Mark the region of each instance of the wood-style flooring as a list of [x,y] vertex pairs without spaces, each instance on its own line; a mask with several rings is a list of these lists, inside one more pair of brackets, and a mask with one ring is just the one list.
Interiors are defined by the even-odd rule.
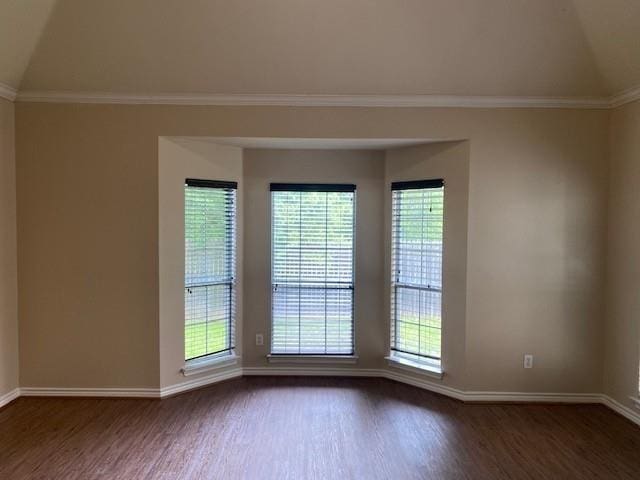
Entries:
[[599,405],[468,405],[452,399],[384,379],[244,377],[164,400],[22,398],[0,411],[0,479],[84,479],[297,479],[640,479],[640,427]]

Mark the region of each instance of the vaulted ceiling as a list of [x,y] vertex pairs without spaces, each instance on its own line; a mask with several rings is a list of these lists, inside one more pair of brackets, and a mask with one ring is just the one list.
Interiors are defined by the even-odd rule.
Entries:
[[403,95],[434,94],[449,95],[602,96],[640,85],[640,0],[0,0],[0,82],[18,90],[37,91],[141,93],[385,94]]

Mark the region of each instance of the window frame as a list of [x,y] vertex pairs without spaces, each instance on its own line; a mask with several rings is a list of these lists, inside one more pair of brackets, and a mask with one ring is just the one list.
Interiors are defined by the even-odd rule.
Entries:
[[[226,348],[220,350],[209,352],[193,357],[187,358],[187,339],[186,332],[187,320],[186,301],[183,310],[183,345],[184,351],[183,355],[185,366],[182,370],[184,375],[197,373],[211,363],[219,363],[224,366],[232,358],[235,364],[236,336],[237,266],[237,211],[238,183],[234,181],[210,180],[206,179],[186,178],[184,182],[183,192],[184,194],[183,205],[185,209],[183,213],[184,231],[184,251],[185,273],[183,282],[184,294],[188,291],[195,288],[224,285],[229,289],[228,296],[228,319],[227,323],[228,335],[225,343]],[[230,251],[224,251],[229,258],[224,260],[229,263],[228,268],[230,275],[226,281],[215,281],[207,283],[196,283],[188,284],[186,276],[187,268],[187,229],[186,194],[188,188],[203,188],[232,191],[232,197],[230,227],[225,227],[225,231],[229,238],[224,240],[230,244]]]
[[[268,360],[271,363],[355,363],[358,359],[356,347],[356,327],[355,323],[356,313],[355,297],[356,283],[356,223],[357,201],[357,189],[355,184],[331,183],[270,183],[269,200],[270,250],[270,336]],[[297,192],[349,192],[353,194],[352,206],[351,269],[351,285],[345,289],[351,290],[351,348],[349,353],[326,353],[274,352],[274,288],[275,284],[274,279],[275,239],[273,193],[282,191]]]
[[[444,265],[446,212],[445,205],[445,182],[443,178],[434,178],[425,180],[391,182],[391,213],[389,263],[390,271],[389,312],[390,316],[389,331],[389,354],[386,358],[392,366],[420,372],[425,372],[438,378],[442,378],[442,362],[444,347],[444,307],[443,303],[444,293]],[[394,230],[401,221],[394,216],[394,191],[416,190],[417,189],[442,189],[442,256],[440,264],[441,284],[439,289],[433,288],[428,285],[409,285],[410,288],[440,294],[440,343],[439,347],[440,353],[439,358],[396,348],[398,340],[397,327],[398,318],[397,309],[398,287],[404,288],[398,283],[398,270],[396,264],[398,246],[395,244],[394,237],[398,235]]]

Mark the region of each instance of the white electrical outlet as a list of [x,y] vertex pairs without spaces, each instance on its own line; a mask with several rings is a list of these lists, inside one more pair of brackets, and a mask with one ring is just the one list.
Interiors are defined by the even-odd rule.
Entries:
[[257,346],[261,346],[265,343],[264,342],[263,334],[256,334],[256,344]]
[[533,368],[533,355],[529,354],[525,354],[524,357],[524,367],[525,369],[529,369]]

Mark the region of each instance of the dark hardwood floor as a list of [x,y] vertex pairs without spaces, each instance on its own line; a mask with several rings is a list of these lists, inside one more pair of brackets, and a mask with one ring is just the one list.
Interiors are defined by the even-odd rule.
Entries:
[[0,411],[0,479],[350,479],[640,479],[640,428],[600,405],[469,405],[406,385],[380,379],[250,377],[234,380],[164,400],[89,399],[20,399]]

